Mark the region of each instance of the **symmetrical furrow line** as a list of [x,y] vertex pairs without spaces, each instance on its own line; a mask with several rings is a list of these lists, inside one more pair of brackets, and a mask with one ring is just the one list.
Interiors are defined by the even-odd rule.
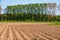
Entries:
[[21,35],[20,31],[18,32],[17,28],[16,30],[14,26],[14,30],[17,36],[17,39],[20,40],[24,40],[22,36],[21,37],[22,33]]
[[[40,39],[40,40],[45,40],[45,39],[48,40],[46,37],[40,35],[39,37],[37,34],[33,33],[35,31],[29,29],[30,31],[27,30],[28,32],[30,32],[30,34],[33,34],[35,36],[32,39],[39,40]],[[26,30],[25,31],[26,31]],[[33,31],[33,32],[32,31]],[[35,35],[34,34],[35,34]]]
[[24,33],[20,28],[20,30],[15,28],[19,33],[20,31],[20,35],[22,35],[23,39],[26,40],[31,40],[27,35],[26,33],[25,35],[25,31]]
[[3,31],[4,33],[5,27],[2,27],[0,31],[0,40],[2,40],[2,38],[1,38]]
[[2,34],[1,35],[1,40],[6,40],[6,36],[5,38],[6,34],[7,31],[8,27],[9,26],[6,26],[6,27]]
[[13,40],[17,40],[17,36],[15,32],[13,27],[11,28],[13,35]]
[[34,35],[29,32],[30,31],[23,29],[25,28],[15,27],[20,30],[21,30],[26,34],[28,34],[26,35],[30,38],[34,37]]
[[9,28],[9,40],[13,40],[14,36],[12,31],[12,27],[10,25]]

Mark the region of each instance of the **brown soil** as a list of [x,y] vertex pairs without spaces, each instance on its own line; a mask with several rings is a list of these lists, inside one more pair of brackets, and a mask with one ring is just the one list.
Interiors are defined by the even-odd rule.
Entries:
[[10,22],[4,22],[6,23],[3,22],[1,23],[0,24],[0,40],[60,40],[60,26],[56,25],[58,26],[54,25],[50,25],[47,23],[16,23],[18,22],[14,23],[12,22],[8,23]]

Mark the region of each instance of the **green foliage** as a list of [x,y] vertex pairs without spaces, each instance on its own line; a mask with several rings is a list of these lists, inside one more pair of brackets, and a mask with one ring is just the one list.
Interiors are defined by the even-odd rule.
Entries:
[[[38,21],[37,22],[43,21],[47,22],[48,21],[60,21],[60,17],[59,19],[60,16],[56,16],[55,14],[53,15],[52,13],[54,12],[50,13],[52,10],[52,9],[55,10],[54,8],[56,7],[52,8],[49,6],[48,7],[46,6],[50,4],[42,3],[44,4],[33,4],[21,5],[8,6],[7,7],[5,10],[5,14],[1,14],[0,17],[0,21],[19,21],[17,22],[22,21],[26,22],[24,21],[31,22],[36,21],[34,22]],[[48,10],[50,7],[50,11]],[[54,5],[55,5],[55,4],[54,3]],[[51,14],[48,14],[49,13]]]

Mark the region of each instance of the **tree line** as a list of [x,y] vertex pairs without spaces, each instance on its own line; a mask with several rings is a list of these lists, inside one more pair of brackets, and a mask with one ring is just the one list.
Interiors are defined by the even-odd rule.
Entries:
[[4,9],[4,14],[0,14],[0,22],[1,20],[10,21],[60,21],[60,17],[59,19],[60,15],[58,16],[57,17],[55,13],[56,9],[56,3],[43,3],[41,4],[32,4],[20,5],[8,6]]

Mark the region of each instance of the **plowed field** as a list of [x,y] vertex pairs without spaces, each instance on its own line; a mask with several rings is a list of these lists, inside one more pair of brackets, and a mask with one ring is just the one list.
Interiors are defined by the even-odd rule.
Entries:
[[11,23],[7,22],[3,23],[4,22],[0,23],[0,40],[60,40],[60,26],[58,25],[50,25],[47,23],[19,23],[9,22]]

